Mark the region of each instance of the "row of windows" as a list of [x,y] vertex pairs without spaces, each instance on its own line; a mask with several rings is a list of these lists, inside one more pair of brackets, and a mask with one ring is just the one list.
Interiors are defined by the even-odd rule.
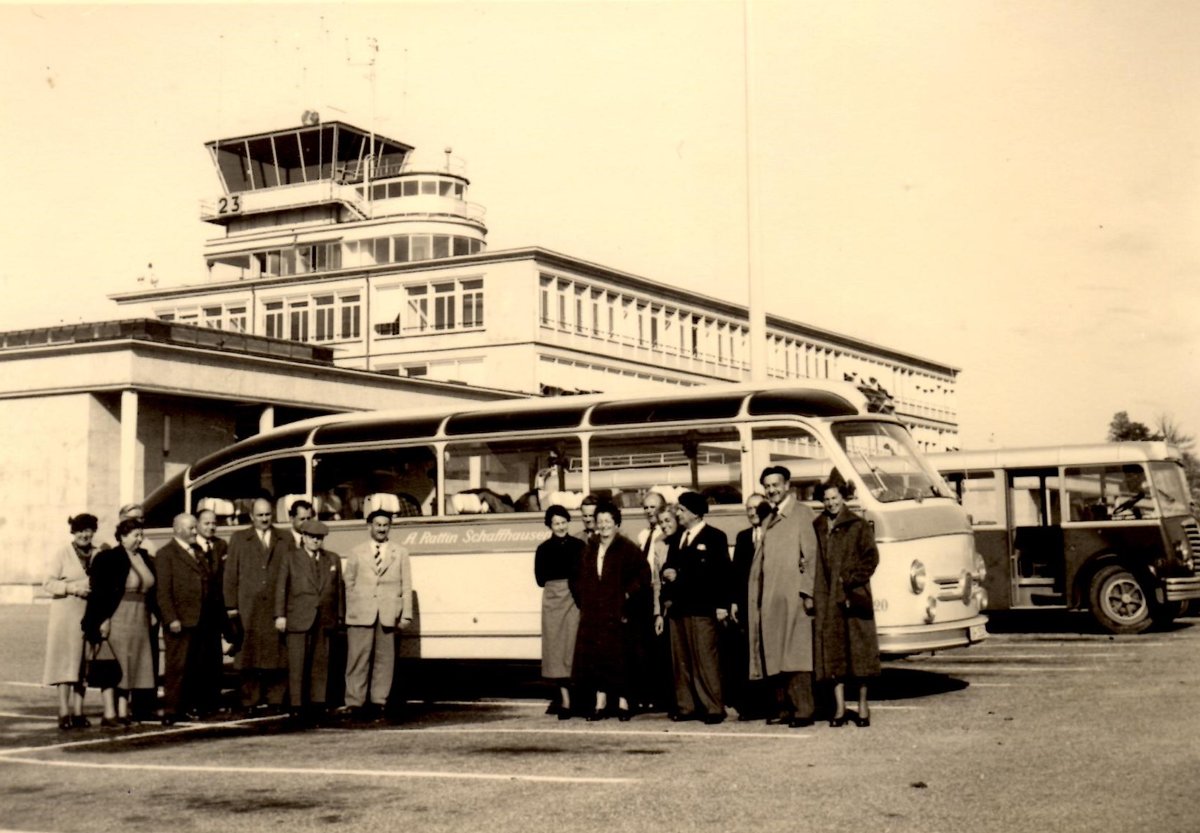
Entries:
[[243,303],[221,305],[209,305],[158,313],[158,319],[165,321],[173,321],[204,326],[209,328],[237,332],[248,332],[247,306]]
[[483,241],[470,237],[432,234],[409,234],[346,242],[343,262],[346,267],[379,265],[377,264],[412,262],[474,254],[483,250]]
[[417,335],[433,332],[482,328],[484,324],[483,278],[463,279],[379,287],[377,294],[381,314],[376,318],[381,322],[375,324],[375,332],[380,335]]
[[[262,334],[269,337],[305,342],[309,341],[318,342],[357,339],[361,337],[361,295],[357,293],[330,294],[264,302]],[[196,324],[213,328],[239,332],[248,332],[247,306],[243,303],[222,305],[212,305],[159,312],[159,320]]]
[[[1007,485],[993,471],[945,472],[944,476],[977,526],[1006,526],[1005,493],[1007,489],[1012,527],[1057,526],[1065,520],[1080,522],[1153,519],[1159,517],[1159,508],[1154,499],[1145,472],[1138,464],[1067,467],[1060,474],[1056,471],[1013,473]],[[1067,518],[1063,518],[1063,500],[1067,508]]]
[[543,274],[540,279],[539,300],[541,326],[656,350],[712,361],[731,367],[745,361],[747,329],[738,324],[657,304],[645,299],[594,288],[582,283]]
[[[438,178],[407,178],[402,180],[375,183],[371,185],[370,191],[372,200],[392,199],[422,195],[430,195],[463,199],[465,195],[465,185],[462,181]],[[359,197],[365,196],[365,188],[358,188]]]
[[[523,512],[540,512],[553,503],[576,507],[583,495],[582,446],[577,436],[451,443],[442,457],[446,499],[439,501],[436,493],[438,454],[427,446],[318,453],[313,459],[310,492],[307,460],[298,455],[244,466],[196,488],[191,505],[220,506],[221,523],[245,523],[254,498],[269,496],[284,506],[288,496],[312,494],[320,517],[329,520],[363,518],[373,507],[384,506],[399,516],[420,516]],[[648,434],[618,434],[594,437],[589,446],[589,492],[628,508],[639,507],[646,493],[653,490],[672,496],[684,489],[699,491],[713,504],[740,505],[743,457],[739,433],[733,428],[702,428],[679,438]],[[803,497],[809,497],[815,485],[830,476],[833,466],[818,438],[801,427],[756,427],[752,438],[756,458],[793,469],[793,485]]]
[[264,302],[263,335],[271,337],[303,342],[319,342],[357,339],[361,337],[361,295],[357,293],[335,295],[328,294],[302,298]]
[[250,277],[270,277],[299,275],[394,262],[412,262],[474,254],[483,250],[483,242],[478,239],[455,235],[413,234],[376,238],[359,241],[317,243],[253,252],[249,254],[251,261],[248,271]]

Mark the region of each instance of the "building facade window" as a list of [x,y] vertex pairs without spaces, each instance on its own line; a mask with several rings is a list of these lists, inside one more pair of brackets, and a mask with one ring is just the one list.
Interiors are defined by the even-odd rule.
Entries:
[[361,297],[359,293],[341,295],[339,299],[340,331],[340,338],[344,340],[360,339],[361,335]]
[[284,320],[283,301],[272,301],[264,303],[264,315],[263,332],[265,336],[272,338],[284,338],[283,324]]
[[288,305],[289,323],[288,331],[290,340],[302,342],[308,341],[309,335],[309,303],[308,299],[290,301]]
[[313,297],[314,309],[312,326],[313,340],[317,342],[329,341],[335,338],[334,328],[335,312],[333,295]]

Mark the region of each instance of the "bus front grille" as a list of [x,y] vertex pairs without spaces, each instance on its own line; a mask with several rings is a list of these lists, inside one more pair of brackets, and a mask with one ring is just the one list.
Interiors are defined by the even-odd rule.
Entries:
[[1200,558],[1200,524],[1197,524],[1196,520],[1189,518],[1183,522],[1182,526],[1188,542],[1191,555],[1189,566],[1194,570]]

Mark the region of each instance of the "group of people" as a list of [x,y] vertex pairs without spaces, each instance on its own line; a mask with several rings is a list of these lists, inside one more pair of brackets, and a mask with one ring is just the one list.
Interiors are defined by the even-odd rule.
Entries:
[[315,518],[312,503],[298,499],[288,508],[289,528],[275,528],[272,503],[265,498],[254,501],[251,527],[234,532],[228,543],[216,537],[217,517],[209,510],[174,517],[171,539],[152,555],[142,548],[144,525],[139,506],[122,507],[113,546],[96,547],[97,517],[84,513],[69,519],[72,542],[56,554],[44,588],[51,597],[44,682],[58,688],[59,728],[66,730],[91,726],[82,709],[88,683],[101,688],[104,728],[120,729],[133,723],[139,701],[154,704],[157,682],[159,633],[164,642],[162,724],[208,717],[219,711],[224,652],[232,653],[240,679],[240,710],[252,715],[288,713],[308,721],[329,714],[333,690],[344,691],[337,712],[358,719],[381,715],[393,684],[396,631],[409,625],[413,616],[411,571],[407,549],[390,540],[392,513],[378,509],[366,517],[367,537],[344,557],[323,548],[329,527]]
[[[557,504],[544,512],[550,537],[537,548],[534,578],[542,589],[542,674],[559,690],[548,711],[565,720],[579,714],[592,722],[612,716],[629,721],[637,711],[665,710],[673,721],[723,722],[731,705],[741,720],[765,719],[767,723],[799,727],[812,726],[817,712],[817,691],[829,692],[831,726],[870,726],[868,683],[881,672],[870,579],[879,562],[871,526],[847,507],[848,486],[831,480],[818,487],[823,509],[819,517],[793,494],[789,469],[771,465],[760,474],[761,493],[752,495],[745,504],[749,526],[737,534],[731,553],[726,533],[704,521],[709,507],[705,496],[687,490],[672,504],[653,490],[642,500],[647,524],[634,538],[621,532],[621,508],[590,495],[579,506],[585,531],[579,538],[569,535],[570,512]],[[858,684],[858,711],[846,710],[845,685]]]

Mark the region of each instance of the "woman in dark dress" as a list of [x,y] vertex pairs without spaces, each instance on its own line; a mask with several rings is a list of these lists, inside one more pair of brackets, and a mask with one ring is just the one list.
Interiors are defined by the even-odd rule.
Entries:
[[[143,557],[140,547],[144,535],[142,522],[134,517],[119,522],[116,530],[117,546],[100,552],[93,559],[90,574],[90,590],[82,623],[85,640],[93,647],[107,641],[120,664],[122,676],[116,687],[101,690],[104,712],[101,727],[117,728],[130,724],[129,697],[134,690],[155,690],[155,680],[150,633],[150,613],[155,607],[153,589],[155,581],[152,559]],[[100,655],[107,658],[106,648]]]
[[632,657],[636,655],[651,603],[649,564],[637,545],[619,533],[622,512],[610,503],[600,503],[595,512],[597,534],[585,547],[576,586],[580,617],[573,666],[573,681],[577,692],[595,691],[594,711],[587,720],[601,720],[608,716],[609,696],[615,696],[618,701],[618,717],[625,722],[633,716],[630,707]]
[[814,578],[815,628],[814,646],[816,680],[833,682],[835,708],[830,726],[842,726],[847,722],[844,687],[846,679],[855,680],[859,686],[859,711],[849,719],[862,728],[870,725],[867,681],[880,675],[879,649],[874,616],[874,604],[869,582],[880,561],[871,528],[862,518],[847,508],[845,487],[828,482],[819,487],[824,511],[813,524],[821,547]]
[[539,545],[536,551],[534,568],[537,584],[543,588],[541,622],[542,644],[542,676],[559,686],[559,701],[551,703],[547,713],[556,713],[561,721],[571,717],[571,703],[569,685],[580,613],[574,597],[574,587],[584,547],[583,541],[568,534],[570,513],[557,503],[545,511],[545,524],[551,531],[550,537]]

